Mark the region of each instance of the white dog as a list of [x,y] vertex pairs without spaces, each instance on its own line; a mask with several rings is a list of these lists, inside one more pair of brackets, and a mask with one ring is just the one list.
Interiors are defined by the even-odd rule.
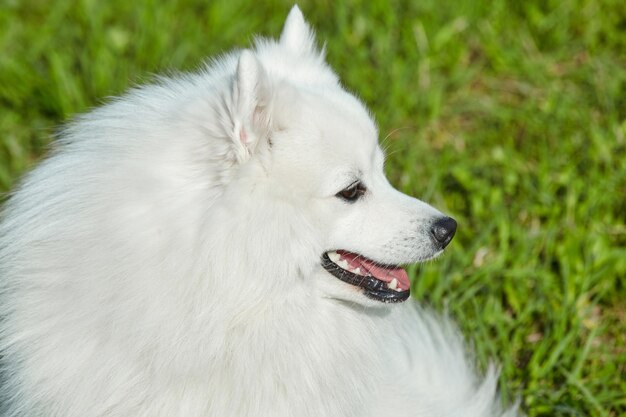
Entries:
[[377,143],[377,128],[362,103],[344,89],[315,46],[314,36],[297,7],[292,8],[279,41],[260,40],[252,50],[236,51],[212,63],[205,70],[138,89],[76,120],[61,135],[56,151],[27,177],[7,204],[0,230],[0,350],[2,358],[2,417],[132,417],[369,416],[485,417],[518,415],[499,406],[496,391],[497,374],[491,367],[483,378],[478,378],[452,325],[407,301],[410,285],[406,272],[397,266],[437,257],[455,233],[456,223],[430,206],[391,188],[383,173],[383,154]]

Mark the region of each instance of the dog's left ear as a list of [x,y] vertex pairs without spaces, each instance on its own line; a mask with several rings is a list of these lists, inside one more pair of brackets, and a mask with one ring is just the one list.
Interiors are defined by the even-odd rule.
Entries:
[[270,129],[271,118],[269,112],[270,96],[268,79],[261,64],[251,50],[243,50],[239,58],[232,91],[234,107],[231,111],[232,125],[232,138],[234,143],[236,157],[239,163],[246,161],[258,146],[261,141],[267,139]]
[[299,54],[310,54],[316,52],[315,35],[313,31],[305,21],[302,13],[297,5],[294,5],[289,13],[284,25],[284,27],[280,37],[280,44],[292,51]]

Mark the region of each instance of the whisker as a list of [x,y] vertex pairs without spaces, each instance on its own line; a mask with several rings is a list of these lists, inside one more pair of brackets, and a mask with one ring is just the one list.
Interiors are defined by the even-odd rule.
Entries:
[[401,126],[403,127],[399,127],[392,130],[380,141],[381,145],[385,143],[391,136],[399,131],[404,130],[411,129],[415,129],[415,126]]

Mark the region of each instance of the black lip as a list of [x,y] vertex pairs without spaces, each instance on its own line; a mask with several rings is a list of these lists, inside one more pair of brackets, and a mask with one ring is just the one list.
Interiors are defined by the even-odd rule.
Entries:
[[372,277],[367,277],[354,274],[341,268],[329,259],[327,252],[322,255],[322,266],[331,274],[342,281],[364,289],[364,293],[367,297],[385,303],[395,303],[402,302],[408,299],[410,295],[410,289],[399,292],[387,288],[385,282]]

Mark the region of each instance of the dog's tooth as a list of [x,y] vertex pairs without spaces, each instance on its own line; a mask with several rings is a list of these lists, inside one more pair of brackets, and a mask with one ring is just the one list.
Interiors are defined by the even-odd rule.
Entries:
[[397,288],[397,279],[395,278],[388,284],[388,288],[393,289],[391,290],[396,290]]
[[358,275],[362,275],[361,271],[359,267],[358,267],[352,271],[354,273]]
[[349,265],[347,261],[343,259],[341,259],[336,262],[335,263],[343,269],[349,270]]
[[328,253],[328,257],[329,257],[331,261],[336,263],[340,260],[341,256],[335,251],[333,251]]

